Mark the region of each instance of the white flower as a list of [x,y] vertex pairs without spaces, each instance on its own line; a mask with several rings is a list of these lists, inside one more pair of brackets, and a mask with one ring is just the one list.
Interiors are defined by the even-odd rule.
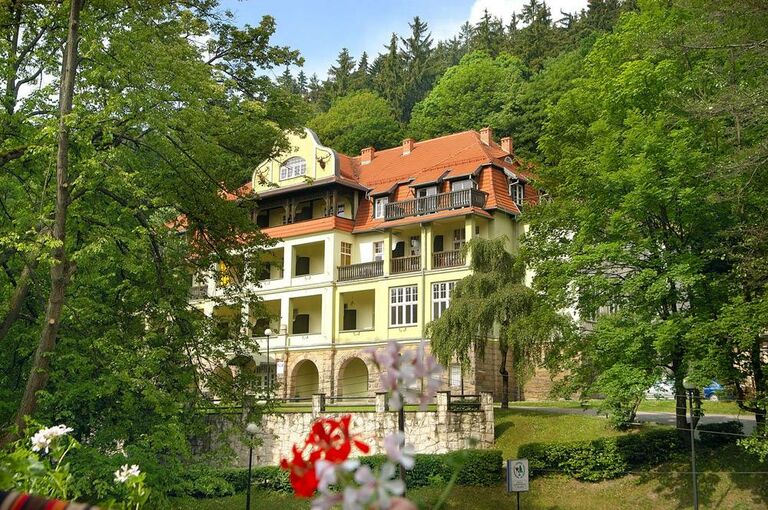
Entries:
[[114,476],[115,482],[122,483],[126,483],[129,479],[140,475],[140,470],[138,465],[132,465],[124,464],[119,470],[115,471]]
[[40,430],[31,437],[32,451],[39,451],[44,450],[45,453],[48,453],[51,445],[54,440],[73,431],[73,429],[62,424]]
[[382,389],[390,394],[389,404],[391,409],[399,410],[404,403],[419,404],[424,409],[433,398],[441,385],[441,378],[442,368],[437,362],[434,357],[426,353],[426,347],[423,341],[416,350],[401,351],[400,345],[394,341],[390,341],[384,349],[368,349],[381,373],[380,378]]
[[415,461],[414,456],[415,450],[412,444],[405,444],[405,437],[403,432],[398,431],[385,437],[383,442],[386,453],[389,459],[394,463],[402,465],[405,469],[409,470],[413,468]]

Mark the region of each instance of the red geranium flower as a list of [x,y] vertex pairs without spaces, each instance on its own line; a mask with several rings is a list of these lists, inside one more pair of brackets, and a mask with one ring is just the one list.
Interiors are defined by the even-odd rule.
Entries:
[[280,464],[282,469],[290,470],[289,479],[296,495],[302,497],[312,497],[318,486],[318,481],[315,470],[314,462],[305,460],[303,456],[303,451],[298,449],[294,444],[292,450],[293,456],[293,460],[282,459]]

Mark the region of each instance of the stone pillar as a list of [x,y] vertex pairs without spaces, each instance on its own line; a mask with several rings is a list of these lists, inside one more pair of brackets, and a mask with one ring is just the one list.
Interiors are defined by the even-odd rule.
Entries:
[[312,394],[312,414],[313,418],[317,417],[321,413],[325,412],[325,401],[326,395],[323,393]]
[[389,411],[388,394],[385,392],[376,392],[375,397],[375,410],[377,414],[384,413]]
[[490,447],[493,445],[495,432],[494,423],[494,407],[493,394],[490,392],[481,392],[480,395],[481,412],[483,412],[484,418],[484,429],[482,434],[480,447]]
[[445,423],[447,420],[448,410],[450,398],[450,391],[438,391],[437,394],[437,403],[438,423]]

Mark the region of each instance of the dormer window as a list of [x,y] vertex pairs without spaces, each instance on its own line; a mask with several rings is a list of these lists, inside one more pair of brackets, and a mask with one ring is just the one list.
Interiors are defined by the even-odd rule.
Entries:
[[388,197],[381,197],[375,199],[374,206],[374,218],[385,218],[385,210],[389,200]]
[[292,157],[287,160],[281,165],[279,178],[281,181],[305,175],[306,173],[306,161],[300,157]]
[[523,205],[524,195],[524,184],[516,180],[510,182],[509,187],[509,192],[512,199],[516,205],[521,206]]
[[456,191],[468,189],[475,189],[475,182],[470,179],[462,179],[451,182],[451,191]]

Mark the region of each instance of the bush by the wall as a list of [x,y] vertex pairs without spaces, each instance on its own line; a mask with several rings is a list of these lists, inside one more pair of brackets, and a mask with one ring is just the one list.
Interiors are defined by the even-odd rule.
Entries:
[[633,467],[658,464],[667,460],[676,452],[684,449],[685,445],[675,429],[660,429],[637,434],[586,441],[547,443],[532,443],[521,446],[518,451],[519,457],[528,458],[531,473],[563,472],[576,479],[595,482],[619,477],[625,474]]
[[[496,485],[502,481],[502,452],[498,450],[489,450],[469,449],[443,454],[416,454],[415,459],[415,464],[413,469],[407,472],[406,481],[409,488],[444,484],[450,479],[455,470],[459,470],[456,482],[458,485],[471,486],[491,486]],[[379,467],[387,458],[383,455],[373,455],[360,458],[361,462],[375,468]]]
[[730,443],[734,443],[743,436],[743,426],[741,422],[735,420],[726,422],[718,423],[705,424],[697,426],[699,440],[702,445],[712,448],[716,448]]
[[[254,489],[288,493],[292,491],[287,470],[283,470],[276,466],[253,467],[252,476],[252,484]],[[219,475],[233,485],[234,489],[238,492],[246,491],[247,485],[247,478],[248,472],[246,468],[227,468],[218,470]]]

